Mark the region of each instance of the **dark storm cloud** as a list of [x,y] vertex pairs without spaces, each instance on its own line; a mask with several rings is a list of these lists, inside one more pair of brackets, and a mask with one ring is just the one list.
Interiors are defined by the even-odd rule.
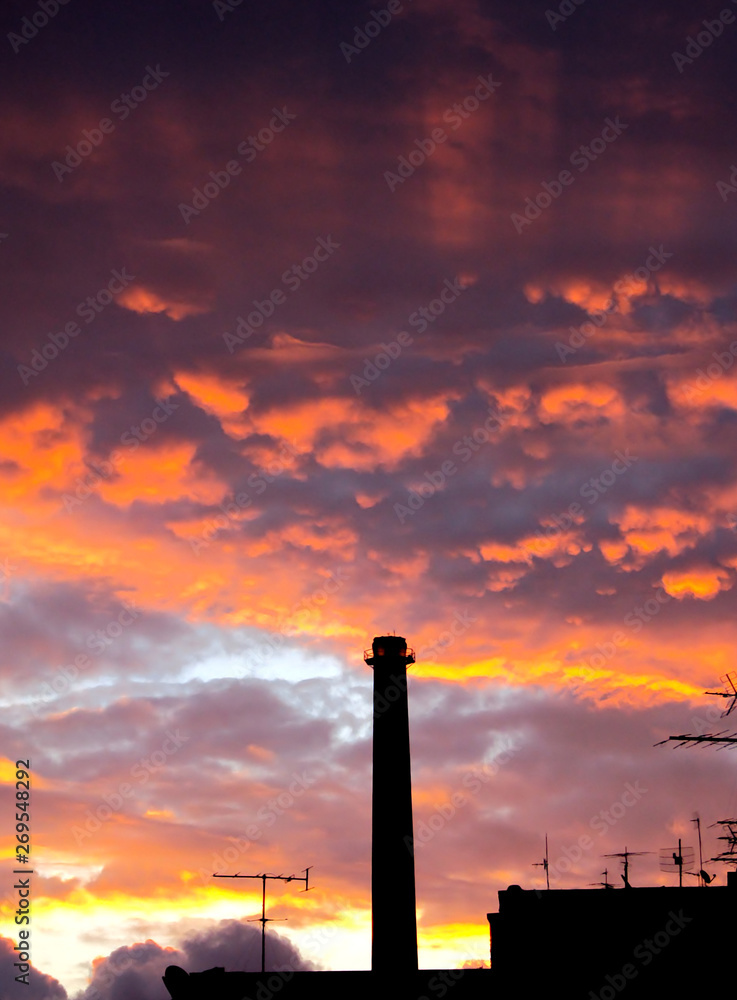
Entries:
[[[29,964],[20,962],[20,957],[16,947],[22,943],[19,939],[13,940],[4,937],[0,939],[0,985],[4,995],[8,996],[25,987],[24,995],[31,1000],[67,1000],[67,993],[63,986],[53,977],[42,972],[31,961],[29,970],[20,967]],[[17,982],[15,977],[22,977],[25,973],[28,978]]]
[[[189,933],[182,940],[178,948],[164,947],[151,940],[117,948],[104,958],[96,960],[88,988],[75,995],[76,1000],[161,1000],[168,995],[160,979],[169,965],[178,965],[188,971],[199,971],[219,965],[229,971],[256,971],[260,969],[261,947],[261,931],[236,920],[224,920],[204,930]],[[267,936],[271,967],[279,970],[302,971],[318,968],[314,963],[302,957],[297,949],[281,935],[269,931]],[[56,979],[32,967],[27,994],[33,1000],[67,1000],[68,994]],[[15,987],[17,954],[10,939],[2,938],[2,961],[3,987],[9,991]]]
[[[118,948],[96,964],[89,987],[77,996],[77,1000],[161,1000],[168,995],[160,980],[169,965],[177,965],[188,971],[201,971],[215,967],[222,967],[229,971],[256,971],[260,969],[261,939],[260,930],[235,920],[224,920],[205,930],[189,933],[181,942],[178,948],[163,947],[152,940]],[[293,945],[280,935],[271,932],[267,935],[271,968],[288,971],[311,970],[315,968],[313,963],[304,959]]]

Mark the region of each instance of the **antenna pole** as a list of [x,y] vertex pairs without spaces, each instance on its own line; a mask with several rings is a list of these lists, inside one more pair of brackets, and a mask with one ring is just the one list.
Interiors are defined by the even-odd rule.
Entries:
[[550,887],[549,882],[549,858],[548,841],[548,837],[546,833],[545,842],[545,864],[546,884],[548,891]]
[[608,881],[608,868],[603,871],[604,881],[599,883],[593,883],[589,884],[601,887],[605,889],[612,889],[613,887]]
[[625,889],[631,888],[629,880],[629,858],[632,856],[638,856],[651,853],[652,852],[630,852],[626,845],[623,853],[622,852],[606,855],[603,857],[614,858],[623,858],[623,873],[622,877]]
[[262,882],[262,913],[260,918],[255,919],[262,924],[261,957],[261,972],[265,973],[265,926],[267,922],[272,922],[276,919],[288,919],[286,918],[266,918],[265,913],[266,887],[266,880],[269,879],[281,880],[286,882],[295,881],[301,881],[305,882],[305,891],[309,891],[309,871],[312,866],[304,869],[305,874],[303,878],[293,875],[288,876],[263,873],[248,875],[237,873],[232,875],[215,873],[212,877],[229,878],[247,878],[260,879]]
[[697,814],[692,821],[697,826],[699,850],[699,885],[704,886],[705,884],[702,879],[701,874],[703,870],[702,842],[700,824],[700,818]]
[[729,715],[734,709],[737,704],[737,685],[735,682],[737,676],[733,673],[728,673],[721,678],[723,684],[732,689],[725,692],[709,691],[705,694],[719,696],[730,699],[730,703],[726,710],[722,713],[722,717]]
[[719,840],[724,840],[728,842],[728,849],[723,851],[715,857],[710,859],[712,861],[719,861],[731,864],[737,863],[737,820],[733,819],[726,819],[718,821],[711,826],[720,826],[727,831],[725,835],[718,837]]
[[546,833],[545,838],[545,855],[542,862],[533,863],[533,866],[538,867],[543,867],[545,872],[546,880],[546,886],[548,890],[550,889],[549,878],[549,862],[548,841],[548,837]]
[[262,927],[261,958],[261,969],[262,973],[265,972],[265,926],[266,922],[265,911],[266,885],[266,875],[262,874],[262,915],[261,919]]

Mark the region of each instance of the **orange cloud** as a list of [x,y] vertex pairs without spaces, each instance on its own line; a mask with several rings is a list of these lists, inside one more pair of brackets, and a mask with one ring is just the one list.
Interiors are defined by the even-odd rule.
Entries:
[[117,468],[119,475],[109,480],[103,480],[98,487],[99,494],[106,502],[120,506],[127,506],[137,501],[158,504],[186,497],[196,502],[210,504],[219,502],[226,493],[225,486],[212,475],[194,464],[196,445],[185,443],[156,448],[151,444],[144,444],[135,451],[125,452]]
[[0,424],[0,474],[3,480],[4,504],[20,504],[19,514],[30,497],[47,504],[54,501],[42,500],[40,495],[44,489],[57,487],[67,477],[69,467],[82,467],[83,447],[77,423],[80,414],[52,404],[38,403],[21,412],[6,417]]
[[712,600],[720,591],[732,589],[733,581],[731,575],[725,570],[717,568],[693,568],[686,571],[670,571],[663,574],[662,583],[665,590],[670,596],[680,599],[689,596],[705,601]]
[[186,372],[180,371],[175,374],[174,383],[183,389],[203,411],[217,418],[226,432],[235,437],[241,437],[246,434],[249,424],[245,414],[249,403],[249,397],[243,385],[211,374]]
[[671,377],[668,382],[668,394],[673,403],[681,408],[696,411],[718,406],[737,410],[737,379],[732,371],[723,367],[711,358],[703,362],[691,372]]
[[[672,557],[692,547],[712,529],[712,520],[708,515],[666,507],[646,509],[628,505],[620,515],[610,518],[611,522],[618,524],[627,546],[640,557],[647,557],[664,550]],[[600,542],[600,549],[611,563],[623,558],[622,543],[614,542]]]
[[168,296],[137,284],[127,288],[116,297],[117,304],[128,310],[141,314],[163,313],[173,320],[178,321],[190,316],[204,313],[210,310],[210,303],[187,301],[182,297]]
[[393,468],[407,455],[420,453],[440,423],[446,419],[449,409],[447,395],[428,399],[399,403],[389,409],[369,412],[358,408],[353,401],[328,397],[251,416],[254,428],[258,432],[285,439],[302,451],[312,451],[319,462],[326,467],[341,467],[370,470],[380,465]]
[[539,418],[542,423],[590,423],[599,421],[603,415],[612,420],[623,418],[626,410],[623,400],[613,387],[604,383],[567,383],[556,386],[543,393],[539,407]]

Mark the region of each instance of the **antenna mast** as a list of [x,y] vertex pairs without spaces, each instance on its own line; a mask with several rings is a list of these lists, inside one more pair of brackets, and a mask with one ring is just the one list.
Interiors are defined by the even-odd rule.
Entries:
[[[684,734],[676,736],[671,736],[655,745],[662,745],[669,741],[676,741],[679,745],[684,746],[691,744],[716,743],[722,744],[724,748],[729,745],[737,744],[737,733],[726,735],[727,729],[714,734],[694,735]],[[707,691],[706,694],[717,696],[730,699],[730,704],[722,714],[722,718],[728,716],[734,709],[737,704],[737,673],[727,673],[720,680],[729,689],[725,691]]]
[[729,864],[737,864],[737,819],[727,819],[716,822],[713,826],[720,826],[727,832],[716,839],[728,841],[728,849],[723,851],[719,855],[709,860],[723,862]]
[[605,869],[603,873],[604,878],[603,882],[594,883],[590,883],[590,885],[601,887],[605,889],[612,889],[615,887],[608,882],[608,869]]
[[550,889],[549,878],[549,862],[548,841],[548,837],[546,833],[545,838],[545,854],[542,862],[533,863],[532,866],[539,866],[544,868],[546,880],[546,886],[548,890]]
[[262,924],[261,961],[261,973],[265,972],[265,923],[280,919],[286,920],[287,918],[265,918],[266,882],[269,879],[281,880],[286,882],[295,881],[305,881],[305,889],[300,891],[308,891],[310,887],[308,883],[310,866],[303,870],[306,876],[300,877],[293,875],[288,876],[265,873],[250,875],[238,873],[232,875],[215,873],[212,877],[258,879],[262,879],[262,914],[260,918],[253,918]]
[[679,887],[683,887],[683,876],[684,868],[690,868],[694,860],[694,849],[689,847],[683,848],[681,839],[679,838],[677,850],[666,848],[660,850],[660,867],[662,871],[672,871],[677,868],[679,875]]
[[623,869],[624,869],[622,877],[625,889],[631,888],[631,885],[629,881],[629,858],[633,856],[638,856],[648,854],[653,852],[630,852],[625,845],[624,852],[615,853],[602,856],[604,857],[611,858],[623,858]]
[[720,679],[728,690],[726,691],[710,691],[704,692],[707,694],[732,699],[726,710],[722,713],[722,717],[728,716],[733,710],[737,704],[737,686],[735,682],[737,679],[736,673],[727,673]]

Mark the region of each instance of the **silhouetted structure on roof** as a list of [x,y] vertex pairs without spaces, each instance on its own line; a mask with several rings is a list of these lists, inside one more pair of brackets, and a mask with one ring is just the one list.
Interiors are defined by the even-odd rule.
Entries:
[[414,654],[402,636],[375,637],[371,650],[364,653],[365,662],[374,668],[373,720],[372,863],[372,972],[410,973],[418,969],[417,950],[416,907],[408,704],[406,669],[414,660]]
[[262,881],[262,906],[260,918],[251,918],[252,923],[254,919],[261,923],[261,971],[266,972],[266,923],[289,918],[266,918],[266,884],[268,880],[275,880],[288,882],[295,881],[305,881],[305,891],[309,891],[309,867],[302,870],[306,873],[302,876],[277,874],[264,872],[256,874],[233,873],[235,874],[214,873],[213,877],[228,878],[258,879]]

